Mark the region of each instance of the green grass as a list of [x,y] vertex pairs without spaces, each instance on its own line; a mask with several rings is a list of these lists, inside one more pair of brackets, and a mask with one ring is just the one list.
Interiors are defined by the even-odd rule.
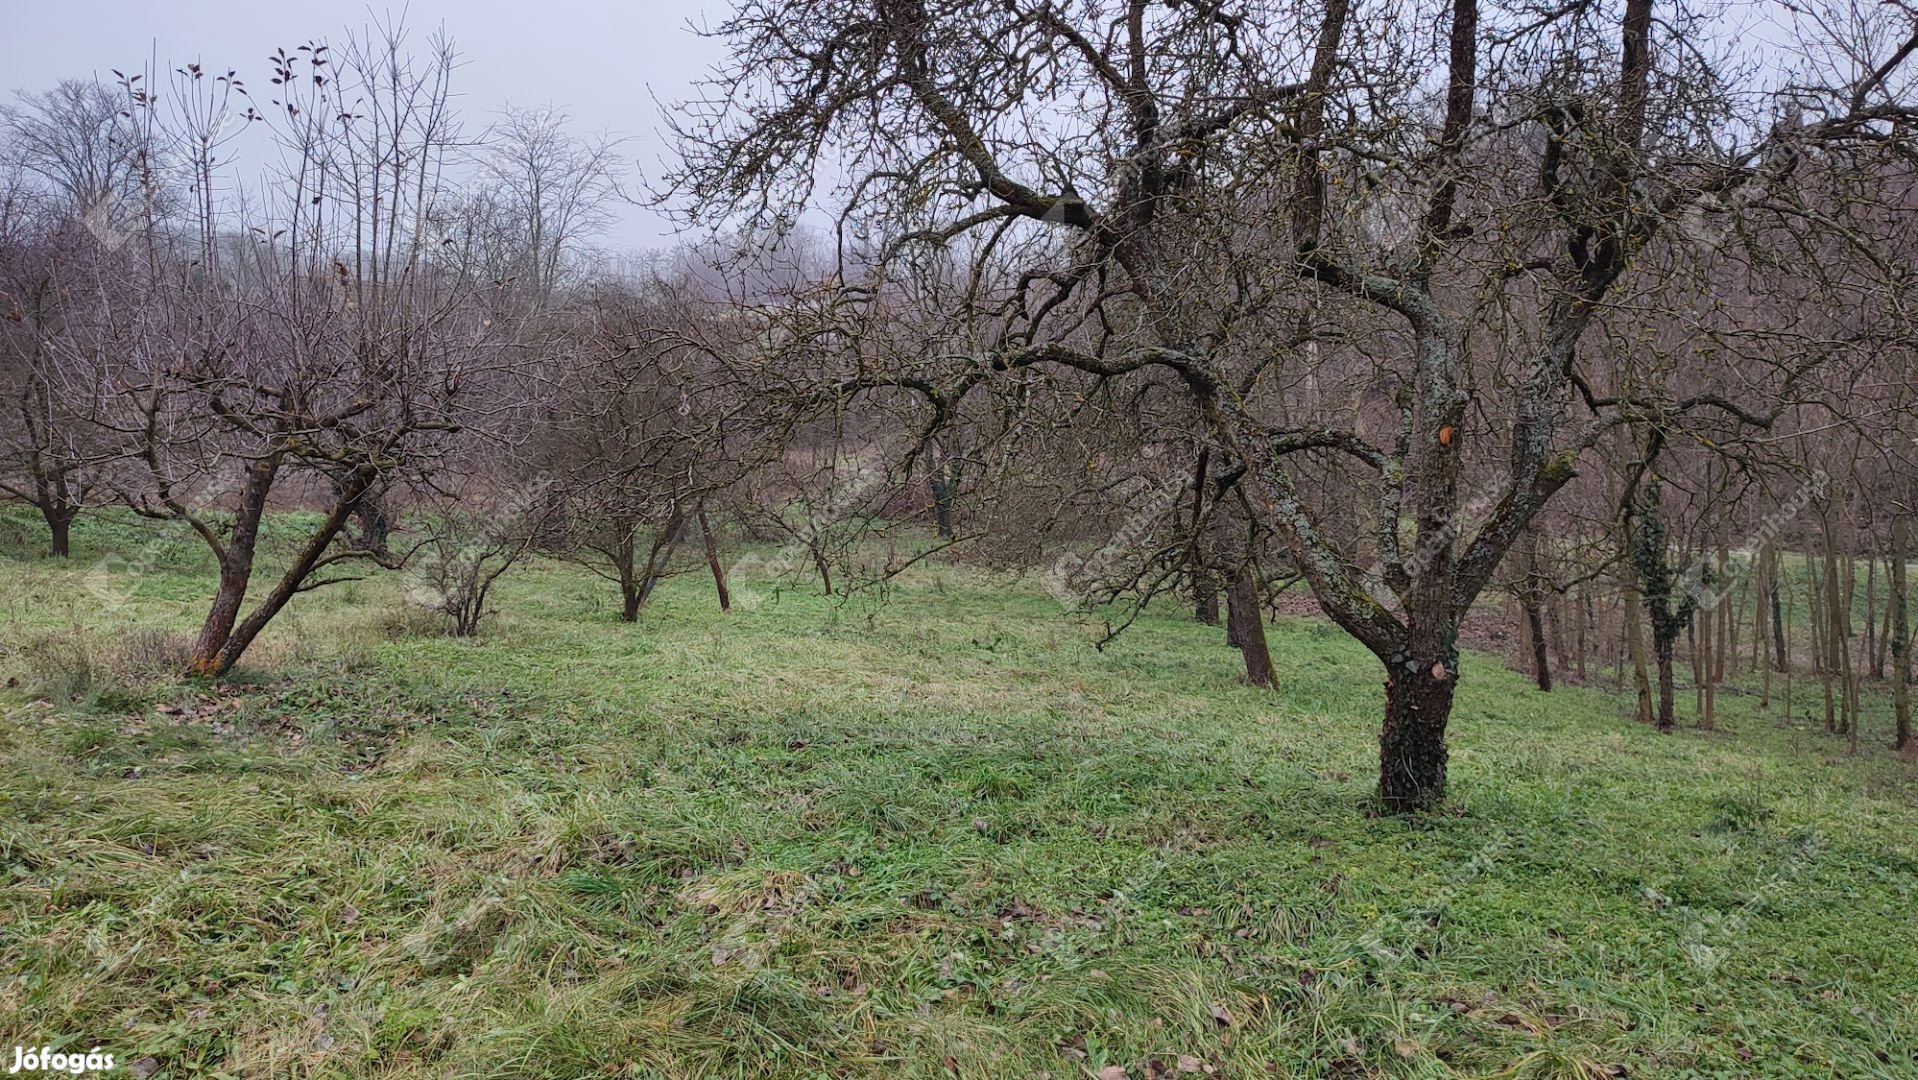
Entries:
[[1134,1080],[1194,1068],[1225,1076],[1908,1076],[1918,1069],[1918,814],[1911,766],[1726,700],[1719,733],[1658,736],[1629,722],[1627,701],[1592,689],[1538,693],[1489,658],[1468,657],[1454,725],[1449,809],[1412,821],[1370,815],[1380,694],[1375,663],[1328,625],[1286,620],[1271,631],[1282,691],[1245,689],[1219,634],[1160,611],[1104,651],[1036,587],[932,564],[906,576],[886,604],[843,603],[750,580],[724,616],[700,576],[672,578],[637,625],[620,625],[609,586],[566,568],[541,564],[507,580],[496,617],[473,642],[420,633],[386,577],[303,595],[228,684],[185,685],[160,672],[172,633],[195,626],[211,575],[193,543],[108,515],[82,520],[73,566],[17,556],[0,566],[0,1042],[105,1049],[167,1077],[1084,1077],[1121,1065]]

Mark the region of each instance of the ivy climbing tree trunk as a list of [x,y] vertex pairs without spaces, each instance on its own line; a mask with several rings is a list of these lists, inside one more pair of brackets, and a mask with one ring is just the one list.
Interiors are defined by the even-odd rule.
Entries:
[[1696,596],[1681,589],[1675,597],[1676,576],[1671,566],[1662,495],[1662,483],[1654,473],[1640,480],[1628,514],[1627,527],[1631,539],[1630,558],[1642,589],[1644,605],[1650,616],[1653,652],[1657,669],[1658,696],[1654,726],[1663,733],[1675,728],[1675,685],[1674,660],[1676,643],[1690,625],[1697,601]]

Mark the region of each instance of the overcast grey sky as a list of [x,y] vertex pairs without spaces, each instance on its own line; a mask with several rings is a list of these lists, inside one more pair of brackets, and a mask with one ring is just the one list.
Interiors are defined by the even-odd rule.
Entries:
[[[582,132],[608,131],[632,137],[627,154],[646,175],[656,175],[669,147],[662,138],[659,105],[685,96],[690,83],[720,57],[717,45],[690,32],[687,24],[717,21],[728,7],[726,0],[417,0],[407,3],[325,6],[238,0],[70,0],[62,4],[10,1],[0,39],[0,94],[45,89],[61,79],[142,70],[153,56],[169,67],[196,60],[215,70],[235,69],[248,82],[264,86],[268,77],[265,59],[272,50],[319,38],[333,39],[401,12],[416,42],[443,26],[464,61],[454,83],[469,130],[477,130],[495,117],[502,104],[561,106]],[[670,224],[644,207],[627,206],[606,242],[609,247],[639,250],[670,245]]]

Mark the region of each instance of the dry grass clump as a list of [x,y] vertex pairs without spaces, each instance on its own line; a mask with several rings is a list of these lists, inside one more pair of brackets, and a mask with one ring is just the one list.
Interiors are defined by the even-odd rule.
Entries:
[[63,702],[137,700],[157,683],[174,680],[186,670],[192,651],[193,638],[187,633],[140,626],[110,637],[76,626],[56,630],[31,632],[11,648],[17,666],[25,671],[28,688],[48,699]]

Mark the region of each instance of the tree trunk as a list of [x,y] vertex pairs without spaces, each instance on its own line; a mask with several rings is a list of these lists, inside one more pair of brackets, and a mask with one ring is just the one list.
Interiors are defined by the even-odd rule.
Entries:
[[1710,612],[1707,610],[1694,616],[1693,624],[1687,628],[1686,635],[1688,657],[1693,675],[1694,701],[1694,715],[1702,715],[1705,680],[1700,677],[1699,668],[1700,657],[1697,630],[1700,620],[1709,625]]
[[1276,688],[1276,674],[1268,649],[1258,588],[1249,560],[1242,562],[1229,587],[1229,630],[1241,652],[1245,668],[1244,679],[1248,685],[1265,688]]
[[[1648,610],[1653,649],[1658,669],[1658,703],[1656,728],[1666,733],[1675,727],[1675,703],[1674,656],[1676,643],[1691,625],[1696,602],[1691,594],[1677,595],[1669,554],[1660,480],[1653,475],[1636,495],[1637,512],[1626,520],[1631,564],[1642,586],[1645,605]],[[1635,533],[1630,523],[1635,520],[1637,524]]]
[[665,575],[683,532],[684,520],[683,511],[676,505],[665,526],[651,546],[639,590],[638,603],[642,608],[649,600],[651,595]]
[[933,499],[936,531],[937,537],[942,540],[950,540],[955,537],[952,518],[953,484],[941,477],[935,476],[928,481]]
[[1445,795],[1447,756],[1445,733],[1456,685],[1456,672],[1442,662],[1426,668],[1422,660],[1388,664],[1385,717],[1381,733],[1379,791],[1386,810],[1396,814],[1426,809],[1438,805]]
[[[271,590],[227,636],[212,666],[211,674],[223,675],[230,671],[260,632],[303,589],[352,514],[370,479],[362,477],[343,492],[325,520],[309,537],[289,567],[274,584]],[[261,511],[264,507],[264,491],[261,492]]]
[[1676,635],[1667,636],[1655,633],[1654,640],[1658,678],[1658,700],[1655,726],[1658,731],[1669,732],[1675,728],[1675,692],[1674,659]]
[[1771,630],[1773,641],[1773,658],[1774,670],[1783,675],[1789,671],[1790,657],[1787,645],[1785,620],[1783,614],[1778,576],[1782,566],[1782,559],[1774,554],[1773,577],[1770,587]]
[[1828,733],[1836,730],[1836,717],[1830,677],[1830,658],[1827,644],[1830,632],[1829,618],[1825,612],[1820,573],[1810,562],[1811,557],[1808,553],[1807,609],[1810,632],[1809,644],[1814,664],[1813,673],[1819,678],[1825,709],[1825,729]]
[[279,463],[277,458],[269,457],[250,464],[247,468],[230,535],[218,549],[219,577],[215,595],[196,641],[188,666],[188,673],[196,675],[222,674],[221,657],[236,624],[249,586],[254,556],[267,497],[276,476]]
[[[1882,622],[1878,636],[1878,650],[1873,657],[1872,679],[1881,681],[1886,678],[1886,664],[1888,663],[1892,621],[1890,601],[1888,593],[1882,612]],[[1887,591],[1890,587],[1890,561],[1887,555]]]
[[1870,678],[1875,679],[1883,678],[1883,660],[1879,645],[1877,631],[1879,612],[1877,599],[1876,570],[1877,557],[1874,550],[1866,549],[1866,574],[1864,634],[1864,655]]
[[1193,573],[1194,609],[1194,620],[1204,625],[1217,626],[1221,620],[1219,594],[1209,569],[1201,563],[1195,563]]
[[33,503],[42,515],[49,529],[51,556],[58,558],[70,558],[70,525],[80,511],[81,494],[77,485],[73,483],[67,470],[57,469],[48,474],[36,460],[32,466],[34,481]]
[[[215,675],[219,673],[219,657],[237,622],[250,579],[251,560],[250,551],[243,557],[233,552],[233,546],[230,542],[228,557],[221,560],[215,595],[196,641],[188,666],[189,675]],[[239,530],[236,523],[234,542],[239,542]]]
[[1194,489],[1188,563],[1191,577],[1195,620],[1203,625],[1216,626],[1220,621],[1219,590],[1203,528],[1205,495],[1209,481],[1208,476],[1210,449],[1204,446],[1198,454],[1193,483]]
[[939,539],[950,540],[955,536],[952,520],[952,491],[950,485],[941,483],[934,487],[936,532]]
[[1541,607],[1537,603],[1529,602],[1524,606],[1528,624],[1535,680],[1538,689],[1547,692],[1552,690],[1552,680],[1547,641]]
[[1909,693],[1910,671],[1909,663],[1910,637],[1908,618],[1906,518],[1898,509],[1894,507],[1891,531],[1889,594],[1887,602],[1889,623],[1889,645],[1895,721],[1894,749],[1910,750],[1913,745]]
[[75,510],[66,507],[42,506],[42,512],[51,533],[51,556],[58,558],[70,558],[70,526],[76,515]]
[[1712,606],[1701,607],[1693,632],[1692,653],[1694,677],[1697,688],[1697,726],[1703,730],[1715,729],[1715,692],[1716,648],[1718,625],[1723,616]]
[[833,596],[833,589],[830,562],[822,548],[815,544],[809,546],[809,551],[822,584],[823,595]]
[[927,476],[928,487],[932,497],[937,537],[942,540],[952,540],[955,535],[952,516],[953,504],[959,479],[957,463],[945,453],[945,449],[937,439],[929,444]]
[[1724,518],[1719,518],[1719,589],[1724,589],[1724,600],[1719,604],[1725,608],[1719,614],[1719,641],[1715,641],[1711,650],[1711,680],[1714,686],[1723,681],[1726,664],[1730,664],[1733,674],[1738,673],[1738,619],[1745,603],[1745,582],[1741,576],[1736,592],[1723,585],[1732,578],[1732,554],[1724,542]]
[[1753,610],[1753,671],[1762,671],[1760,712],[1770,710],[1773,666],[1765,653],[1771,646],[1771,639],[1767,629],[1768,600],[1775,596],[1776,555],[1774,546],[1768,543],[1758,551]]
[[[1698,722],[1699,729],[1709,731],[1716,729],[1716,687],[1717,683],[1716,668],[1722,657],[1715,640],[1708,637],[1709,644],[1701,707]],[[1716,616],[1722,626],[1723,614]]]
[[[1779,613],[1775,606],[1774,611],[1774,632],[1779,633],[1778,627],[1785,626],[1784,636],[1781,640],[1780,655],[1787,658],[1780,670],[1784,677],[1783,695],[1785,715],[1788,721],[1793,718],[1794,698],[1794,686],[1793,671],[1789,659],[1793,636],[1787,623],[1778,617]],[[1795,593],[1787,594],[1784,610],[1785,620],[1796,614]],[[1774,600],[1778,597],[1775,591]]]
[[1855,752],[1858,721],[1857,695],[1858,681],[1851,643],[1854,633],[1855,598],[1858,592],[1856,567],[1857,529],[1850,512],[1849,502],[1841,503],[1843,508],[1841,520],[1845,526],[1845,533],[1841,611],[1843,620],[1842,633],[1838,635],[1842,718],[1842,731],[1848,736]]
[[1540,561],[1541,528],[1530,529],[1526,540],[1525,577],[1520,589],[1520,600],[1528,627],[1535,682],[1539,690],[1547,692],[1553,689],[1548,644],[1543,613],[1543,576]]
[[636,622],[641,605],[640,583],[636,559],[636,544],[637,522],[631,521],[615,520],[613,526],[618,537],[613,546],[611,556],[617,576],[622,598],[621,621],[629,623]]
[[1580,585],[1575,615],[1578,621],[1575,648],[1576,677],[1581,685],[1589,684],[1587,665],[1590,637],[1596,636],[1596,615],[1590,587],[1591,582]]
[[1643,605],[1636,585],[1628,581],[1625,589],[1623,621],[1636,694],[1636,719],[1642,723],[1652,723],[1654,719],[1652,687],[1645,649],[1643,627]]
[[[702,534],[704,548],[710,571],[714,579],[719,605],[722,611],[728,611],[730,607],[730,594],[725,572],[720,559],[716,538],[710,526],[703,502],[696,509],[696,518]],[[943,532],[940,535],[949,537],[949,533]]]

